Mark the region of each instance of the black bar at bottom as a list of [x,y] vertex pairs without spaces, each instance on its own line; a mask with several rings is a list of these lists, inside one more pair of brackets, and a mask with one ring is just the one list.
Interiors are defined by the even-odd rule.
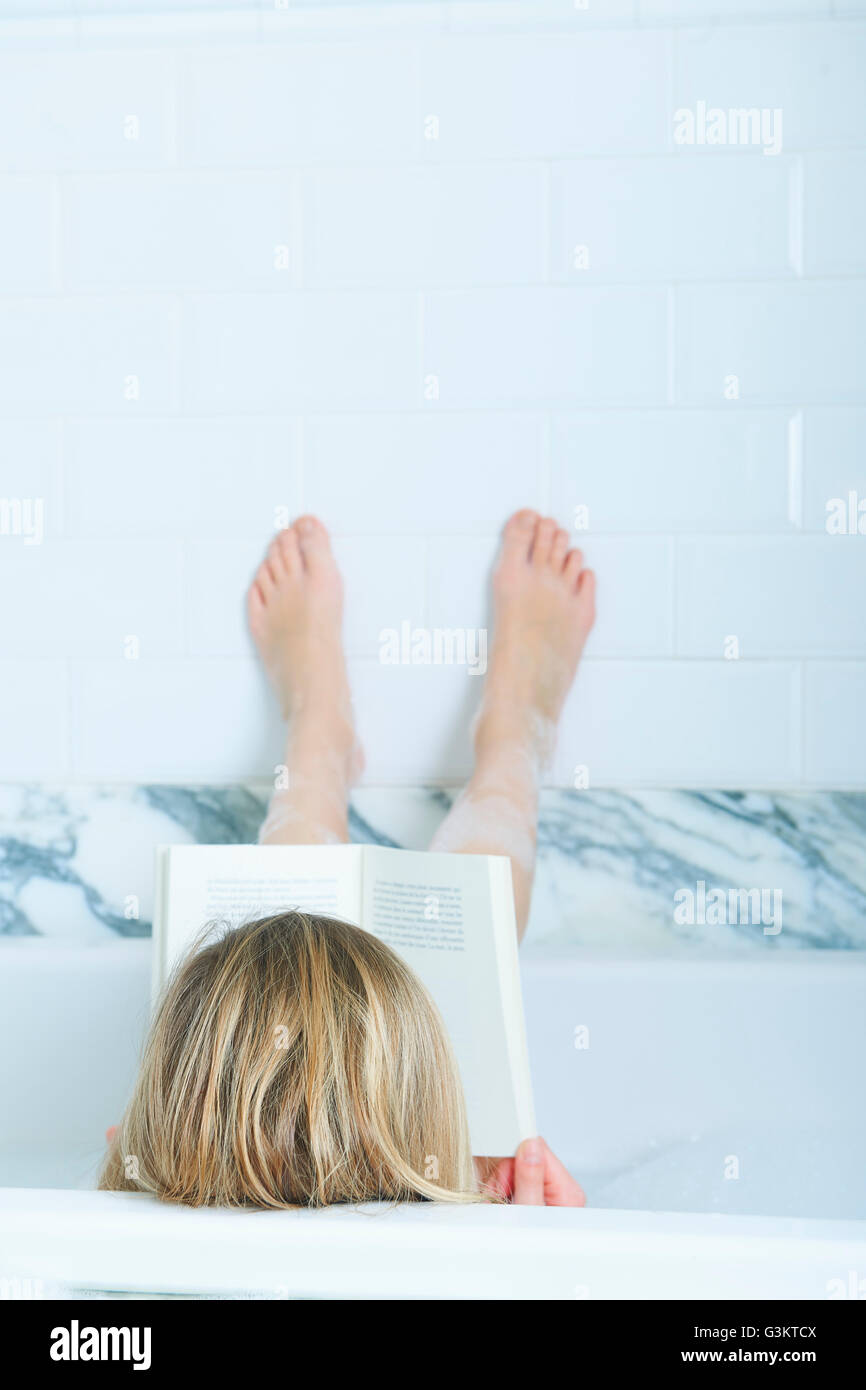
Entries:
[[[296,1376],[299,1352],[306,1363],[319,1357],[331,1375],[338,1364],[411,1381],[421,1369],[427,1376],[437,1363],[450,1378],[466,1368],[465,1352],[471,1350],[496,1364],[502,1351],[510,1358],[518,1346],[543,1375],[552,1355],[571,1359],[576,1377],[583,1366],[597,1371],[686,1369],[710,1365],[752,1367],[804,1366],[831,1373],[860,1363],[864,1328],[862,1301],[820,1302],[525,1302],[507,1309],[501,1304],[391,1302],[386,1309],[363,1301],[134,1299],[128,1299],[28,1300],[0,1302],[0,1331],[7,1365],[11,1349],[24,1373],[36,1370],[60,1377],[101,1374],[159,1375],[165,1372],[217,1373],[222,1383],[236,1371],[246,1377],[268,1373]],[[407,1362],[404,1349],[394,1356],[408,1334],[412,1351]]]

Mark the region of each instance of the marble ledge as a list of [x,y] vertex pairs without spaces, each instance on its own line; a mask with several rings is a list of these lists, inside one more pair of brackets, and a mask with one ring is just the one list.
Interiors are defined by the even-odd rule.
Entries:
[[[541,801],[538,868],[526,952],[586,951],[596,955],[742,954],[811,949],[866,950],[866,792],[738,792],[652,791],[547,791]],[[37,938],[88,944],[150,935],[153,900],[153,848],[160,843],[254,843],[266,806],[269,787],[253,783],[233,786],[0,786],[0,938]],[[454,793],[437,788],[397,789],[360,788],[352,798],[350,829],[354,841],[423,849],[453,800]]]

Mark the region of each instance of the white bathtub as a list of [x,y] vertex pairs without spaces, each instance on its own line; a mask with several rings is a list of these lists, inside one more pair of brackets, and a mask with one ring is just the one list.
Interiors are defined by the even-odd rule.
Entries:
[[[149,944],[133,941],[91,948],[27,941],[0,946],[0,1276],[12,1290],[55,1287],[174,1292],[259,1292],[281,1295],[637,1297],[866,1297],[866,1142],[861,1091],[866,1041],[866,959],[854,954],[815,952],[736,960],[615,962],[573,958],[524,959],[524,988],[540,1130],[585,1185],[591,1206],[585,1211],[408,1209],[264,1214],[177,1211],[141,1197],[90,1192],[104,1129],[119,1116],[132,1079],[148,1009]],[[589,1047],[574,1047],[578,1028],[587,1028]]]

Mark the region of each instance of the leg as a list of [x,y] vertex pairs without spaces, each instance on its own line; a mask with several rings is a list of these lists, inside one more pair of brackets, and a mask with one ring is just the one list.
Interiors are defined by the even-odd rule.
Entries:
[[247,603],[250,628],[266,670],[278,696],[286,722],[285,786],[274,791],[258,840],[264,844],[310,844],[347,842],[348,787],[361,770],[362,757],[355,735],[347,673],[341,638],[342,584],[324,526],[315,518],[304,516],[274,538],[250,588]]
[[568,535],[550,519],[540,519],[535,512],[521,511],[508,521],[494,578],[494,632],[489,669],[475,730],[475,770],[436,834],[430,848],[455,852],[509,855],[511,859],[518,935],[521,939],[527,924],[534,872],[539,780],[552,755],[557,722],[584,644],[594,620],[594,574],[582,568],[581,552],[568,549]]

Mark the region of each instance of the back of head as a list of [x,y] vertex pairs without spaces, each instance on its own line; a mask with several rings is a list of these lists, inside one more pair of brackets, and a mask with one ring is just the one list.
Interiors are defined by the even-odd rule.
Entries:
[[225,931],[216,941],[194,947],[172,975],[152,1024],[135,1090],[100,1177],[100,1188],[151,1192],[166,1200],[199,1205],[282,1207],[384,1199],[477,1201],[462,1089],[447,1035],[434,1003],[414,974],[389,947],[359,928],[335,919],[289,911]]

